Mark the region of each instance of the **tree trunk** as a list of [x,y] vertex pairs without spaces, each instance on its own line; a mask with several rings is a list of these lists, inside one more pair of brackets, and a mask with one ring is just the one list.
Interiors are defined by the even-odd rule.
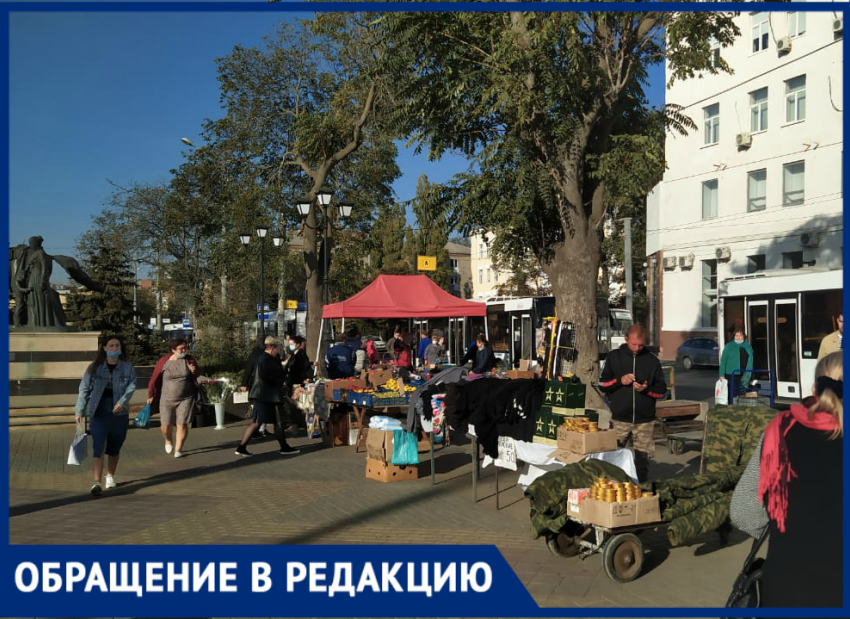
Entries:
[[587,387],[587,405],[593,407],[603,407],[602,400],[590,385],[597,382],[599,374],[596,301],[597,285],[597,276],[599,265],[598,242],[597,232],[593,229],[585,236],[578,232],[574,237],[555,249],[553,261],[544,266],[551,283],[559,318],[575,324],[577,357],[574,366],[575,373]]

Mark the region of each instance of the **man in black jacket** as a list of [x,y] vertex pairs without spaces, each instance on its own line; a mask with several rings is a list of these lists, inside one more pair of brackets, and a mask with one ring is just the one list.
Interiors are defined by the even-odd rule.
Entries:
[[607,354],[599,386],[608,395],[612,416],[612,424],[621,447],[631,442],[634,450],[636,468],[640,482],[648,480],[649,461],[655,450],[653,435],[656,403],[665,397],[667,388],[659,359],[645,349],[645,331],[642,325],[633,324],[627,332],[626,343]]

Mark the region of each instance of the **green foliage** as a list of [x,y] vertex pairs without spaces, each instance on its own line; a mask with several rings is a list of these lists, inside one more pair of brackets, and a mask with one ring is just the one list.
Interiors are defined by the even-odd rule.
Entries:
[[67,303],[67,317],[75,328],[84,331],[96,331],[121,336],[126,354],[137,364],[147,364],[153,354],[153,345],[146,328],[134,322],[133,293],[135,278],[114,217],[107,215],[101,215],[94,218],[94,227],[80,238],[77,244],[77,250],[82,267],[92,278],[103,286],[103,292],[83,291],[70,294]]
[[193,351],[205,375],[212,376],[221,372],[238,372],[243,369],[252,351],[252,346],[242,338],[237,336],[237,329],[230,331],[208,328],[203,337],[198,340]]
[[376,273],[387,274],[411,274],[413,267],[405,250],[405,242],[408,232],[406,224],[405,211],[403,205],[390,205],[380,204],[377,210],[376,221],[372,229],[371,250],[371,264]]
[[436,256],[436,271],[424,273],[445,290],[449,290],[451,272],[448,252],[446,248],[452,223],[449,219],[446,207],[439,199],[437,188],[429,182],[426,176],[422,174],[417,182],[416,195],[409,205],[416,218],[416,229],[411,231],[405,250],[414,273],[417,263],[417,255]]

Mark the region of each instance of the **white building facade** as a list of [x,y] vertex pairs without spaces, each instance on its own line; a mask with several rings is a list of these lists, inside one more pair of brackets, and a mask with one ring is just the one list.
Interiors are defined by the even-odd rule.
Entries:
[[498,296],[497,288],[502,284],[506,283],[511,274],[505,271],[501,271],[494,266],[491,256],[491,248],[495,236],[491,233],[480,233],[471,236],[471,270],[473,293],[473,298],[480,299]]
[[679,104],[698,127],[686,136],[668,134],[666,141],[667,172],[648,197],[646,248],[650,272],[651,319],[664,360],[675,358],[678,345],[692,337],[717,337],[719,320],[724,329],[734,321],[735,316],[717,316],[718,281],[763,270],[809,267],[842,268],[843,162],[843,26],[841,13],[762,12],[742,13],[737,19],[742,35],[733,45],[718,52],[734,71],[677,82],[666,91],[666,102]]

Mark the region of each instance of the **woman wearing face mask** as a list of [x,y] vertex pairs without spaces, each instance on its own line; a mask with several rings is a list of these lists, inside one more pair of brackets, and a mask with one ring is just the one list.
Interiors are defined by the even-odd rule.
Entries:
[[291,396],[291,391],[294,386],[300,385],[313,378],[313,374],[312,365],[308,357],[306,349],[306,338],[297,335],[292,337],[289,345],[290,353],[290,358],[287,368],[287,383]]
[[[195,359],[188,354],[188,343],[183,339],[173,339],[168,342],[169,353],[163,356],[156,365],[148,386],[148,402],[151,406],[151,414],[160,413],[160,425],[167,455],[173,453],[175,458],[180,458],[187,438],[198,391],[197,378],[200,374],[200,369]],[[175,425],[177,430],[175,444],[173,437]]]
[[102,454],[106,453],[108,460],[105,487],[109,489],[116,487],[115,477],[121,448],[124,442],[129,424],[129,403],[135,390],[136,375],[132,364],[125,359],[121,340],[117,337],[106,337],[94,362],[86,369],[79,388],[79,394],[75,409],[75,421],[80,424],[84,416],[88,417],[93,446],[93,474],[94,482],[90,490],[92,495],[99,496],[102,492],[101,480],[104,468]]
[[[729,403],[732,404],[733,392],[731,385],[734,370],[753,370],[753,349],[746,340],[743,330],[736,329],[732,340],[725,345],[721,358],[719,370],[720,379],[725,380],[730,383],[729,390]],[[743,372],[737,376],[738,384],[736,390],[740,391],[746,387],[751,375],[747,372]]]

